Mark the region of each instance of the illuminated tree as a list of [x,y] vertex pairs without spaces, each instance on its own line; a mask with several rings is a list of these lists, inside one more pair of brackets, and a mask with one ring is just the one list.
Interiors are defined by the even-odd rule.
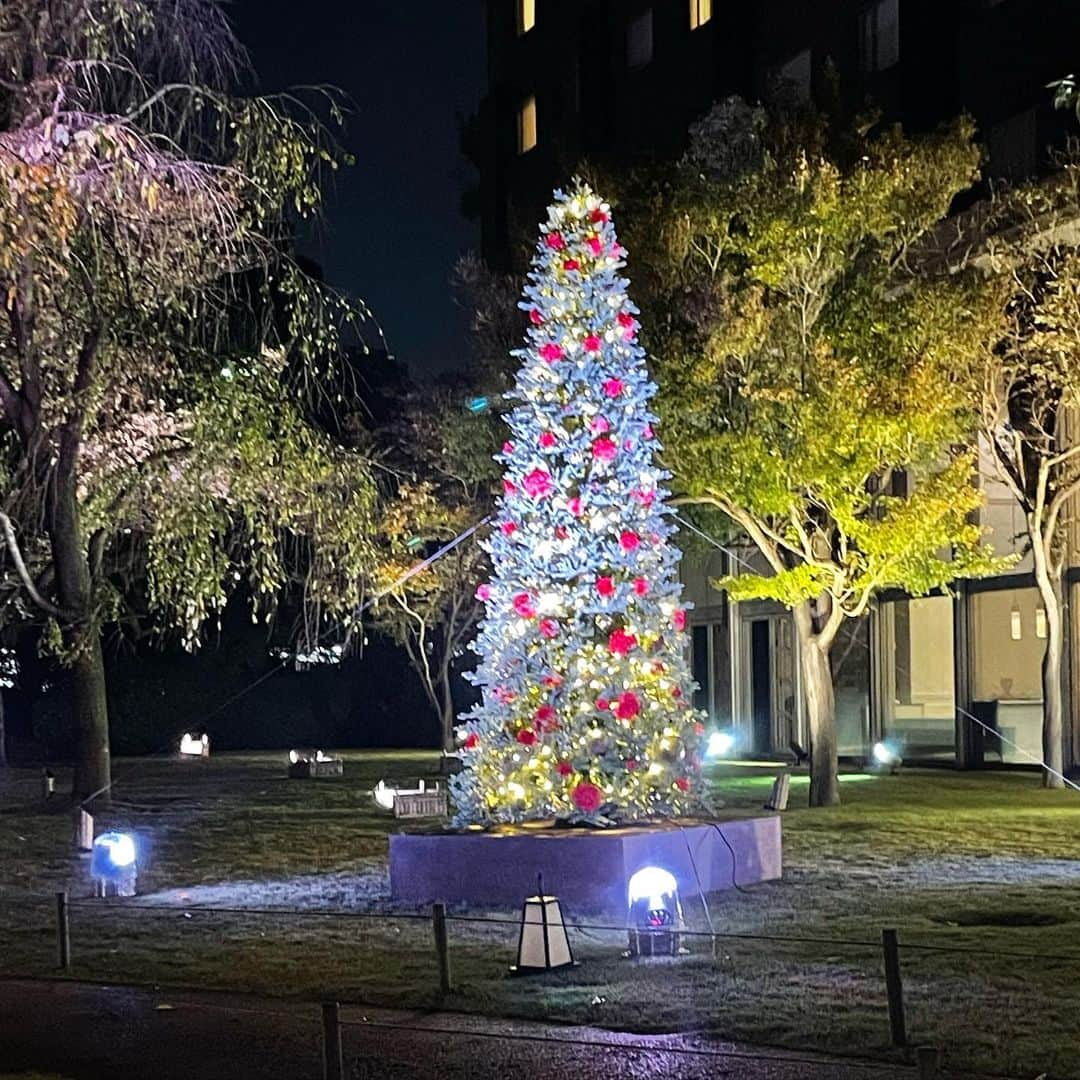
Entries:
[[316,640],[336,623],[348,623],[363,592],[375,494],[365,458],[344,448],[309,422],[309,401],[326,357],[333,355],[343,306],[307,280],[285,256],[291,216],[319,209],[318,169],[333,159],[310,112],[293,112],[290,103],[238,96],[231,91],[243,57],[219,6],[211,0],[8,0],[0,6],[0,339],[0,609],[7,624],[44,626],[43,644],[70,669],[70,706],[79,742],[75,789],[80,798],[107,788],[111,774],[101,629],[132,609],[193,647],[241,582],[268,618],[282,591],[297,585],[304,604],[303,632]]
[[460,729],[466,769],[453,781],[458,823],[493,823],[553,817],[599,824],[684,812],[697,795],[699,720],[689,705],[692,688],[684,654],[685,611],[679,606],[678,552],[669,541],[674,530],[664,504],[666,474],[653,463],[659,449],[650,402],[654,392],[637,339],[639,324],[620,272],[626,252],[618,245],[608,206],[585,185],[557,194],[538,243],[522,303],[530,324],[507,420],[511,435],[498,458],[504,466],[503,490],[488,546],[494,574],[478,591],[487,608],[474,649],[482,659],[473,679],[484,695]]
[[776,122],[761,145],[763,125],[742,121],[750,151],[712,154],[701,148],[651,196],[634,222],[638,253],[648,265],[649,349],[658,357],[659,403],[678,503],[719,511],[758,549],[765,572],[738,574],[718,583],[736,600],[770,598],[790,607],[796,629],[811,760],[810,805],[839,802],[832,650],[844,621],[864,616],[882,589],[895,588],[917,595],[996,568],[971,517],[982,499],[972,482],[974,413],[964,373],[997,315],[991,295],[969,274],[912,274],[908,257],[977,176],[979,152],[964,121],[917,141],[892,131],[826,152],[827,133],[807,119],[799,129]]

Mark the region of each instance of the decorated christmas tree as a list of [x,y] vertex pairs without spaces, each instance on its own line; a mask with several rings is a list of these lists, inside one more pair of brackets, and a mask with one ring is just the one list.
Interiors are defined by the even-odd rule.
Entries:
[[511,434],[497,459],[504,465],[504,489],[488,544],[494,575],[477,590],[487,609],[473,648],[481,661],[471,680],[482,688],[482,699],[459,727],[465,769],[452,781],[459,825],[552,818],[595,824],[681,814],[694,803],[698,787],[700,718],[691,707],[692,687],[685,656],[685,616],[663,483],[668,476],[653,463],[659,446],[649,402],[655,393],[638,340],[638,314],[620,272],[627,252],[618,244],[608,206],[586,186],[556,193],[537,246],[521,306],[528,312],[529,328],[507,420]]

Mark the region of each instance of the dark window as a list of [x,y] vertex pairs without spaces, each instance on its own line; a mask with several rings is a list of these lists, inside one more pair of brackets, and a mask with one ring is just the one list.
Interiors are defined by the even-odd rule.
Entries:
[[653,12],[651,8],[631,19],[627,25],[626,41],[627,45],[627,66],[632,69],[644,66],[651,62],[653,55]]
[[862,11],[860,17],[860,66],[864,73],[882,72],[897,64],[900,56],[899,0],[879,0]]

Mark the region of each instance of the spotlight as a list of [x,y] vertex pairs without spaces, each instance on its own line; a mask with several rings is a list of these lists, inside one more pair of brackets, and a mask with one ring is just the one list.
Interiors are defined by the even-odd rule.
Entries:
[[91,874],[94,884],[95,895],[102,897],[113,895],[123,897],[135,895],[137,878],[136,847],[133,837],[128,833],[111,832],[102,834],[94,840],[91,858]]
[[683,922],[675,877],[668,871],[658,867],[649,866],[639,870],[632,875],[628,882],[629,924],[628,934],[629,944],[628,954],[632,957],[665,955],[674,956],[680,952],[680,934]]
[[289,753],[289,763],[288,774],[290,778],[310,779],[315,778],[338,777],[343,775],[343,760],[325,754],[322,750],[292,749]]
[[872,749],[872,756],[877,765],[888,770],[894,774],[898,772],[902,764],[902,758],[898,751],[887,742],[876,742]]
[[728,731],[713,731],[708,737],[706,753],[710,757],[727,757],[735,747],[735,737]]
[[179,751],[182,757],[210,757],[210,742],[207,734],[198,735],[191,733],[185,733],[180,740]]

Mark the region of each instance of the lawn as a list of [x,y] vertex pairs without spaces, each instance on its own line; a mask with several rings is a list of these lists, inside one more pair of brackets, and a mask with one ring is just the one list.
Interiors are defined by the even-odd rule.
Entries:
[[[457,912],[512,921],[450,923],[454,991],[444,1003],[453,1009],[589,1023],[639,1031],[688,1030],[757,1042],[889,1055],[879,941],[882,926],[899,929],[911,1042],[940,1044],[949,1066],[1002,1074],[1080,1078],[1076,1049],[1080,1009],[1080,792],[1043,792],[1035,775],[905,770],[900,776],[844,777],[842,807],[807,810],[805,776],[792,779],[792,807],[784,816],[784,880],[710,897],[708,916],[698,900],[685,905],[691,928],[738,936],[691,939],[689,955],[673,961],[633,962],[621,958],[625,935],[591,928],[571,933],[580,967],[538,979],[508,978],[516,937],[512,911]],[[395,822],[375,808],[367,792],[378,778],[431,775],[433,755],[350,753],[343,780],[288,781],[282,754],[220,755],[205,761],[118,760],[114,803],[98,822],[135,830],[141,851],[139,902],[74,901],[71,915],[75,975],[88,978],[216,986],[424,1007],[440,1002],[427,913],[389,903],[385,839]],[[75,898],[89,894],[85,863],[71,853],[68,812],[40,805],[34,773],[0,770],[0,855],[7,872],[0,893],[0,971],[50,973],[55,963],[52,892],[66,887]],[[772,770],[722,765],[709,779],[731,812],[758,809],[772,784]],[[384,912],[381,918],[336,918],[315,911]],[[208,912],[204,908],[259,908],[260,912]],[[266,914],[266,910],[297,907],[309,914]],[[915,945],[946,946],[955,952],[920,950]],[[824,939],[798,943],[773,938]]]

